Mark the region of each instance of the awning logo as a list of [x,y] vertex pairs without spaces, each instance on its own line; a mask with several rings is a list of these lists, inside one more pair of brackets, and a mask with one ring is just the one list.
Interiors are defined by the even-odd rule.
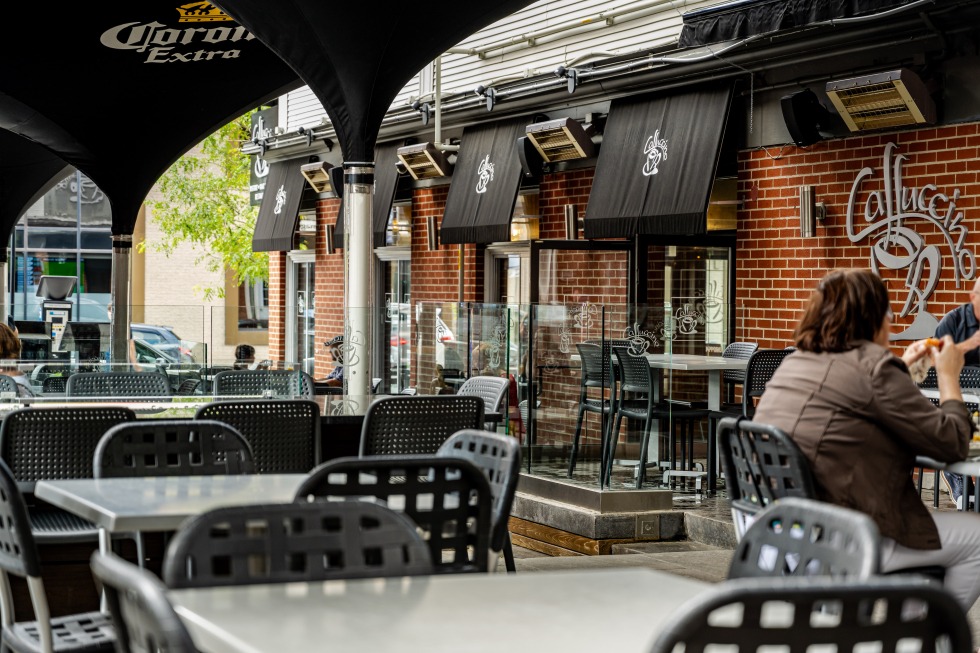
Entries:
[[276,202],[274,206],[273,211],[274,215],[279,216],[281,213],[286,200],[286,191],[283,183],[279,188],[276,193]]
[[659,172],[658,168],[661,161],[666,160],[667,156],[667,140],[660,138],[660,131],[658,128],[653,136],[648,137],[644,149],[644,153],[647,157],[642,170],[643,176],[652,176]]
[[205,22],[228,21],[233,20],[228,16],[219,8],[215,6],[210,2],[203,1],[189,3],[176,8],[179,15],[179,22]]
[[494,170],[494,164],[490,162],[489,155],[488,153],[481,162],[478,169],[478,179],[475,191],[479,194],[481,194],[486,192],[489,182],[493,180]]

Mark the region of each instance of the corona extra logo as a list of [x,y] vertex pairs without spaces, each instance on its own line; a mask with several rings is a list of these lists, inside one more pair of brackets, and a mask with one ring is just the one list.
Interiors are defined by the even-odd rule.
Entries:
[[230,21],[233,20],[228,16],[219,8],[215,6],[210,2],[193,2],[177,7],[177,11],[179,16],[178,22],[207,22]]

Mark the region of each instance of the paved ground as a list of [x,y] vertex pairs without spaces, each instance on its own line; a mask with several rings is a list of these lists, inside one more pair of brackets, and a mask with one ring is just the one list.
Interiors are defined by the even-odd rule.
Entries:
[[[582,568],[637,567],[647,567],[709,582],[719,582],[725,580],[732,555],[731,550],[709,546],[694,541],[648,543],[630,546],[636,553],[599,556],[550,557],[527,549],[516,548],[515,555],[518,573],[539,572]],[[980,646],[980,601],[967,613],[974,636],[974,648]],[[677,509],[690,509],[711,511],[716,514],[725,514],[725,507],[710,500],[699,506],[677,505]],[[954,506],[945,493],[941,493],[939,510],[956,510]],[[923,499],[931,509],[933,500],[931,488],[923,492]]]

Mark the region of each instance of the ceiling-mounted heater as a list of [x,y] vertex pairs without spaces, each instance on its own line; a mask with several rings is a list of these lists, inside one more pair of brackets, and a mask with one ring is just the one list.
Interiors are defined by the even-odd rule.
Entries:
[[828,82],[826,86],[826,93],[852,132],[919,124],[934,124],[936,119],[935,104],[922,80],[913,72],[907,69],[895,70]]

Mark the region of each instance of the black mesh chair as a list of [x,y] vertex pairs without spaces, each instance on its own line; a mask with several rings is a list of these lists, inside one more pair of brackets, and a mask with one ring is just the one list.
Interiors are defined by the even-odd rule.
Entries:
[[310,375],[299,370],[228,370],[219,372],[213,377],[213,393],[215,397],[227,396],[244,397],[261,397],[269,395],[278,397],[314,399],[314,382]]
[[[84,478],[92,478],[94,453],[101,438],[113,425],[136,420],[135,413],[127,407],[92,407],[26,408],[13,411],[5,417],[0,428],[0,456],[9,465],[23,493],[32,496],[36,481]],[[35,539],[40,543],[95,540],[99,531],[92,523],[65,511],[35,500],[29,512]]]
[[868,650],[890,653],[905,650],[937,653],[941,651],[964,653],[972,652],[970,627],[963,609],[942,587],[927,580],[908,577],[876,577],[851,582],[828,578],[795,578],[748,578],[729,581],[715,587],[685,604],[670,616],[651,648],[651,653],[673,653],[681,648],[686,653],[701,653],[710,647],[747,653],[763,650],[781,650],[795,652],[824,649],[841,653]]
[[[487,376],[473,376],[464,381],[456,393],[457,396],[478,396],[484,400],[484,412],[501,413],[506,412],[506,402],[510,381],[507,377]],[[495,424],[486,423],[485,428],[491,431],[495,430]]]
[[467,459],[427,456],[375,456],[367,458],[341,458],[326,463],[315,469],[297,490],[296,497],[298,501],[313,499],[336,499],[352,497],[373,497],[387,502],[388,506],[406,514],[425,534],[436,573],[486,572],[489,567],[490,539],[494,501],[487,476]]
[[254,467],[250,445],[241,434],[226,423],[210,420],[140,420],[113,426],[101,439],[96,449],[94,459],[94,478],[182,476],[191,475],[227,475],[252,473]]
[[356,501],[316,501],[218,508],[193,518],[183,525],[168,547],[163,568],[163,579],[170,588],[204,587],[344,579],[423,575],[433,572],[429,551],[413,524],[406,517],[375,503]]
[[507,571],[515,572],[516,568],[508,523],[519,476],[521,455],[520,446],[516,438],[474,430],[463,430],[453,435],[441,446],[436,455],[467,459],[482,470],[487,477],[493,498],[492,525],[490,547],[492,551],[503,552]]
[[74,374],[69,377],[66,387],[66,394],[70,397],[123,397],[127,398],[148,397],[166,397],[172,394],[170,383],[166,376],[158,372],[123,372],[86,372]]
[[[581,376],[577,418],[568,464],[568,477],[572,477],[577,463],[582,427],[586,413],[599,414],[601,436],[600,477],[604,477],[606,467],[607,431],[609,427],[607,423],[612,416],[613,401],[604,397],[607,388],[612,394],[615,390],[614,374],[608,352],[605,356],[603,347],[593,343],[576,343],[581,363]],[[599,396],[591,396],[590,391],[599,390]]]
[[91,559],[91,568],[98,585],[102,588],[108,610],[115,628],[118,653],[199,653],[189,633],[166,596],[166,588],[156,576],[112,554],[102,554],[95,552]]
[[[7,465],[0,460],[0,608],[3,616],[2,633],[3,648],[18,653],[92,653],[113,651],[115,636],[109,617],[99,612],[93,612],[51,617],[41,573],[41,566],[26,506],[13,474]],[[10,575],[26,579],[35,620],[16,622],[10,584]]]
[[728,574],[728,578],[790,576],[827,576],[857,579],[868,578],[879,573],[880,557],[880,535],[872,519],[863,513],[815,500],[788,497],[779,500],[757,514],[753,522],[737,544]]
[[[759,345],[755,342],[732,342],[725,349],[722,354],[722,358],[729,358],[739,360],[749,360],[754,353],[758,350]],[[730,404],[734,403],[734,393],[736,386],[744,385],[746,372],[745,370],[724,370],[722,373],[722,382],[725,389],[726,403]]]
[[194,418],[202,420],[217,420],[232,426],[240,432],[251,445],[257,473],[308,473],[321,462],[320,409],[315,401],[303,399],[288,400],[254,400],[213,402],[198,409]]
[[440,396],[395,396],[375,401],[368,409],[363,422],[359,452],[359,456],[406,455],[433,455],[452,434],[465,429],[482,429],[484,425],[484,403],[481,397],[469,396],[444,395]]
[[62,394],[66,393],[66,389],[68,377],[62,376],[47,376],[42,382],[42,394]]
[[174,393],[179,396],[189,396],[199,394],[198,390],[201,384],[201,379],[188,378],[181,381]]
[[750,418],[754,415],[755,409],[754,399],[762,395],[768,382],[772,377],[778,367],[786,356],[792,354],[794,350],[783,349],[779,350],[767,349],[759,349],[749,359],[745,372],[745,378],[742,396],[742,415]]
[[6,393],[10,396],[19,396],[18,384],[12,377],[0,374],[0,395]]
[[727,487],[737,536],[740,538],[747,528],[747,523],[753,516],[776,500],[786,497],[817,498],[808,461],[798,447],[786,433],[770,425],[752,422],[747,419],[730,417],[720,420],[718,431],[718,447],[727,480]]

